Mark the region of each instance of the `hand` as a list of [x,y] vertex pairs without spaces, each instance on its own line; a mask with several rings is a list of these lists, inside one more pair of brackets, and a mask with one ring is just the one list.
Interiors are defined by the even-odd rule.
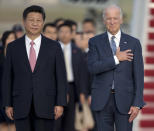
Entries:
[[116,55],[119,61],[127,61],[125,60],[130,61],[134,60],[133,59],[133,52],[132,54],[130,49],[124,51],[120,51],[120,47],[119,47],[116,52]]
[[13,115],[13,107],[6,107],[5,110],[5,112],[9,119],[14,120]]
[[55,120],[56,120],[61,117],[63,113],[64,107],[60,106],[55,106],[54,112],[55,114]]
[[139,112],[139,108],[137,107],[131,106],[130,110],[129,110],[128,114],[130,114],[129,122],[131,123],[137,116]]
[[80,95],[80,100],[81,104],[84,104],[86,102],[85,97],[85,96],[82,92]]

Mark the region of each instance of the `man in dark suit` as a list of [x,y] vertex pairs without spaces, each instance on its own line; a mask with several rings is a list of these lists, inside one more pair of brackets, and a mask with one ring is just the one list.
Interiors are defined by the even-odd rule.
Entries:
[[8,45],[7,50],[4,73],[3,78],[3,85],[2,92],[3,98],[3,105],[6,109],[6,113],[9,118],[15,120],[16,130],[19,131],[52,131],[54,119],[58,119],[63,113],[63,108],[66,104],[66,93],[67,87],[66,74],[64,60],[62,51],[59,43],[55,41],[49,39],[45,37],[41,34],[45,19],[45,13],[43,8],[39,6],[33,6],[28,7],[24,10],[23,15],[23,22],[26,31],[26,35],[21,38],[16,40]]
[[59,42],[63,51],[66,68],[67,76],[67,81],[69,85],[68,91],[67,94],[67,98],[68,104],[64,111],[64,114],[62,118],[57,121],[56,122],[55,127],[55,131],[74,131],[75,109],[75,103],[81,101],[79,102],[84,103],[85,101],[86,86],[85,85],[85,76],[84,78],[85,72],[85,63],[82,52],[79,48],[76,47],[74,43],[71,42],[72,38],[72,30],[73,32],[71,25],[67,24],[69,23],[64,23],[58,27],[58,36]]
[[143,64],[142,51],[140,43],[137,39],[124,33],[120,31],[120,26],[122,23],[122,14],[121,9],[115,5],[111,5],[105,9],[103,13],[103,17],[107,30],[104,34],[101,34],[94,37],[89,41],[88,66],[89,70],[94,76],[92,86],[92,109],[94,110],[96,118],[98,131],[114,131],[114,124],[117,131],[132,131],[132,122],[138,114],[140,108],[144,106],[143,96],[144,80],[144,75]]

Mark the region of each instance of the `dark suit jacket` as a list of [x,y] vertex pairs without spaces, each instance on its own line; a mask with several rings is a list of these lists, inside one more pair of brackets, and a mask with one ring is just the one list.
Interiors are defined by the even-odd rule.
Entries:
[[86,74],[85,69],[85,63],[83,54],[81,50],[77,47],[76,46],[74,43],[71,43],[72,51],[72,64],[73,72],[74,76],[75,88],[76,101],[79,101],[79,97],[80,93],[86,94],[86,85],[85,72]]
[[84,59],[86,63],[86,70],[85,68],[86,75],[85,73],[86,77],[85,75],[86,83],[86,94],[87,96],[91,95],[91,88],[93,77],[91,73],[89,72],[88,67],[88,52],[84,52]]
[[124,61],[119,63],[121,64],[117,65],[116,66],[115,62],[109,42],[107,33],[106,33],[99,35],[91,39],[90,38],[89,44],[88,63],[88,67],[90,72],[95,75],[94,76],[94,77],[92,85],[92,109],[96,111],[102,110],[107,102],[109,98],[111,88],[112,88],[113,81],[114,79],[115,97],[118,110],[122,113],[127,114],[131,106],[143,107],[144,105],[143,97],[144,79],[144,69],[143,64],[142,51],[141,46],[139,40],[136,39],[126,34],[122,33],[121,35],[120,46],[120,50],[123,51],[129,49],[131,49],[134,56],[133,61],[129,62],[130,61]]
[[32,73],[27,55],[25,41],[25,35],[21,38],[16,40],[8,45],[3,78],[3,86],[2,91],[3,105],[4,107],[9,106],[13,106],[14,110],[14,118],[17,119],[26,117],[29,113],[32,101],[32,96],[35,110],[37,116],[41,118],[54,119],[54,105],[66,106],[66,90],[67,86],[66,75],[64,60],[62,51],[59,43],[42,36],[42,39],[40,49],[35,68],[33,73]]
[[0,47],[0,108],[2,108],[2,94],[1,90],[2,86],[1,87],[2,83],[1,85],[2,79],[3,70],[4,58],[4,51],[3,47]]

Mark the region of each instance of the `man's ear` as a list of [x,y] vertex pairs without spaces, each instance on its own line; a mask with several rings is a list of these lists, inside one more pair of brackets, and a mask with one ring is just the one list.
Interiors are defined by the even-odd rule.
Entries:
[[102,18],[102,21],[105,26],[106,24],[106,22],[104,18]]
[[25,20],[23,18],[22,22],[25,27]]
[[120,19],[120,24],[123,24],[123,18]]

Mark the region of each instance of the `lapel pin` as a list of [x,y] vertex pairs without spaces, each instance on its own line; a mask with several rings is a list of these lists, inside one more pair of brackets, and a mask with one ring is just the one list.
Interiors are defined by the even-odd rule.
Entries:
[[124,43],[127,44],[126,40]]

